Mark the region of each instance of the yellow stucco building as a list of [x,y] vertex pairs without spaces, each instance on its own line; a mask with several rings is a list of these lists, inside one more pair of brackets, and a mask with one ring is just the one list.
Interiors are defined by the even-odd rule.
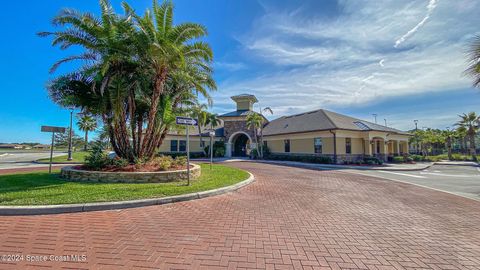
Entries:
[[[263,142],[273,154],[292,155],[306,155],[327,156],[337,163],[348,161],[355,161],[368,156],[373,156],[385,160],[390,156],[402,155],[408,153],[408,141],[410,134],[397,129],[380,125],[326,110],[321,109],[294,115],[281,117],[271,121],[265,120],[265,125],[263,129]],[[245,94],[232,97],[237,106],[236,110],[218,117],[222,120],[222,125],[216,128],[215,135],[215,141],[225,141],[227,157],[248,155],[250,150],[256,147],[253,138],[254,131],[246,126],[246,116],[253,113],[253,104],[257,102],[256,96]],[[168,134],[161,148],[160,152],[168,152],[185,151],[185,136],[177,134]],[[202,152],[198,131],[192,137],[191,146],[192,152]],[[204,134],[204,140],[208,142],[208,135]]]

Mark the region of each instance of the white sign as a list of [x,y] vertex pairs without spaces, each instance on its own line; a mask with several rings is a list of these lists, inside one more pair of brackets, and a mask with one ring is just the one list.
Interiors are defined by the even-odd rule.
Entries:
[[184,125],[197,126],[198,124],[196,119],[191,118],[187,117],[183,117],[177,116],[176,119],[176,124],[180,125]]

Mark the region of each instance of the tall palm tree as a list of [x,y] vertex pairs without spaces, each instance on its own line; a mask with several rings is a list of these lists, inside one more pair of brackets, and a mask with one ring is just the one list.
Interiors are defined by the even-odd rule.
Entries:
[[479,35],[474,38],[469,47],[468,54],[468,60],[469,62],[468,67],[465,71],[465,73],[473,78],[473,86],[476,87],[480,87],[480,35]]
[[80,117],[79,121],[77,123],[79,129],[85,132],[85,140],[84,151],[87,151],[88,145],[88,134],[90,131],[94,131],[97,127],[97,123],[96,119],[92,116],[87,114],[82,114]]
[[458,116],[462,119],[455,124],[458,126],[465,129],[468,137],[469,139],[469,143],[470,155],[471,153],[473,159],[476,160],[476,154],[475,137],[479,129],[479,121],[480,119],[475,112],[471,112],[467,114],[465,113]]
[[[260,127],[261,140],[260,145],[260,157],[264,158],[263,157],[264,151],[263,131],[263,129],[265,124],[263,120],[264,120],[262,116],[262,123]],[[273,114],[273,110],[269,107],[267,107],[260,111],[263,117],[263,113],[269,112],[267,113]]]
[[207,122],[207,108],[208,108],[206,104],[196,104],[192,107],[191,111],[192,117],[196,119],[197,121],[197,127],[200,141],[200,145],[203,150],[204,147],[202,132],[202,127],[205,127]]
[[257,151],[259,151],[258,144],[258,129],[262,126],[263,122],[263,118],[260,114],[253,112],[249,114],[248,114],[246,118],[246,122],[247,128],[249,128],[253,129],[253,132]]
[[217,126],[221,124],[221,120],[218,118],[218,114],[211,113],[207,113],[207,119],[206,124],[211,126],[209,127],[212,129],[213,129]]

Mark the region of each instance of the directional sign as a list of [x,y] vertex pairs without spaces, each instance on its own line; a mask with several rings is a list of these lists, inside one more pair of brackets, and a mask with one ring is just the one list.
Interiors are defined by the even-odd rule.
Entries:
[[48,126],[41,126],[41,132],[50,132],[61,133],[65,133],[66,129],[67,128],[62,127]]
[[197,126],[198,124],[196,119],[191,118],[187,117],[183,117],[177,116],[176,119],[176,124],[181,125]]

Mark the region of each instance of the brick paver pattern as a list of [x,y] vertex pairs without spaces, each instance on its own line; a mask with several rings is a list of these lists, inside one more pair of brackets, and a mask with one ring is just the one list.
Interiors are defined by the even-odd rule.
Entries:
[[32,262],[0,263],[0,269],[42,269],[46,268],[81,269],[480,269],[480,202],[407,184],[335,171],[319,171],[289,167],[243,162],[231,165],[251,171],[257,179],[254,183],[233,193],[194,201],[132,209],[42,216],[0,217],[0,254],[47,255],[86,254],[86,262]]

